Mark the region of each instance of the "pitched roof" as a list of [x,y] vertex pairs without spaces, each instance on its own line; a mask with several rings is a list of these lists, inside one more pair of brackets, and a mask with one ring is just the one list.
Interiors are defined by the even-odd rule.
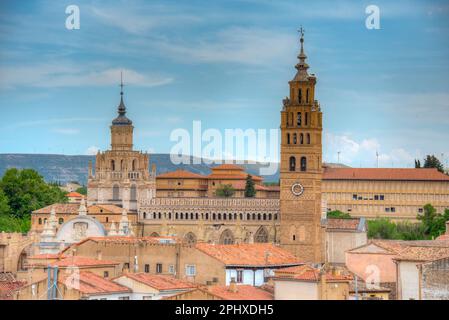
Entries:
[[[389,240],[373,239],[366,244],[353,249],[346,251],[352,253],[386,253],[394,255],[398,255],[404,250],[409,247],[421,247],[425,248],[434,247],[449,247],[449,242],[445,241],[431,240],[418,240],[414,241],[396,240]],[[377,247],[383,250],[376,250]]]
[[256,267],[269,266],[277,266],[298,265],[302,263],[291,253],[281,248],[270,243],[241,244],[225,245],[217,245],[205,243],[199,243],[195,245],[197,249],[229,266],[252,266]]
[[240,166],[233,164],[222,164],[211,168],[213,170],[235,170],[244,171],[244,168]]
[[72,257],[67,257],[57,261],[51,263],[51,266],[66,267],[76,266],[77,267],[81,267],[104,266],[116,265],[120,264],[120,262],[109,260],[99,260],[88,257],[78,256],[70,256]]
[[173,179],[179,178],[188,179],[207,179],[207,177],[203,175],[190,172],[191,171],[183,170],[175,170],[177,171],[166,172],[168,173],[163,173],[157,176],[156,178]]
[[[245,190],[246,184],[246,182],[244,181],[231,181],[230,183],[235,190]],[[268,187],[262,185],[256,184],[254,186],[257,191],[271,191],[273,190]]]
[[12,296],[14,292],[15,291],[26,285],[26,281],[0,281],[0,300],[12,300]]
[[122,293],[128,293],[132,291],[130,289],[113,281],[104,278],[91,272],[85,271],[87,272],[79,272],[79,281],[80,282],[76,281],[76,277],[71,278],[67,275],[62,272],[59,275],[58,282],[75,289],[80,291],[81,293],[91,295],[103,294]]
[[66,194],[66,197],[80,198],[84,198],[85,196],[77,192],[70,192]]
[[127,277],[141,283],[161,291],[166,290],[173,290],[190,289],[195,288],[198,286],[189,282],[174,278],[173,276],[165,275],[154,275],[146,273],[127,273],[120,276],[114,279],[114,280],[121,277]]
[[449,181],[449,176],[444,174],[433,168],[421,168],[417,169],[413,168],[324,168],[323,180],[382,180],[405,181]]
[[39,254],[28,257],[28,259],[45,260],[50,259],[54,259],[65,258],[65,256],[61,256],[61,254],[59,253],[56,253],[52,254]]
[[449,245],[446,247],[423,247],[411,246],[406,248],[399,253],[395,260],[400,261],[415,261],[424,262],[431,261],[446,257],[449,257]]
[[348,230],[349,231],[363,231],[366,229],[365,226],[365,219],[363,218],[350,218],[346,219],[340,218],[328,218],[326,221],[326,229]]
[[[56,203],[37,210],[33,211],[33,213],[42,214],[49,214],[54,207],[56,214],[78,214],[78,209],[79,211],[80,204],[74,203]],[[97,204],[88,207],[88,213],[100,213],[102,210],[108,213],[122,214],[123,208],[114,205],[108,204]],[[127,214],[132,214],[131,212]]]
[[[296,266],[287,268],[283,268],[275,271],[275,279],[291,279],[301,281],[320,281],[320,269],[318,269],[308,265],[303,265],[301,266]],[[335,273],[328,271],[326,274],[326,281],[348,281],[353,279],[352,275],[344,273]]]
[[207,292],[220,298],[226,300],[273,300],[273,294],[269,292],[259,288],[249,285],[236,285],[236,289],[235,292],[230,289],[230,286],[211,286],[207,288]]

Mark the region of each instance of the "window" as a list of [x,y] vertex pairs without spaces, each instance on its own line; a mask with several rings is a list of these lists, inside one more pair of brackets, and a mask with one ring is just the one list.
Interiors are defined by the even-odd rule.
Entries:
[[243,283],[243,270],[237,270],[237,274],[236,281],[238,283]]
[[64,223],[64,219],[63,218],[59,218],[58,222],[59,224],[63,224]]
[[290,144],[290,133],[287,133],[287,144]]
[[305,115],[305,124],[307,127],[308,123],[308,112],[306,112]]
[[[109,218],[107,216],[105,219],[105,222],[109,222]],[[146,218],[146,213],[144,213],[144,218]]]
[[353,195],[352,199],[355,200],[357,200],[357,194],[353,194]]
[[384,200],[384,195],[380,195],[380,200]]
[[374,200],[379,200],[379,196],[378,195],[374,195]]
[[310,133],[307,133],[307,144],[310,144],[311,142],[311,138]]
[[196,266],[194,265],[186,265],[186,276],[195,276],[196,274]]
[[290,157],[289,162],[289,170],[291,171],[295,171],[296,167],[296,161],[295,157],[291,156],[293,157]]
[[113,200],[119,200],[119,194],[120,190],[118,185],[114,185],[113,188]]
[[132,185],[130,189],[130,200],[132,201],[136,201],[137,199],[137,190],[136,185]]
[[106,278],[110,277],[109,276],[109,272],[108,271],[104,271],[103,277]]
[[423,213],[423,208],[419,208],[418,211],[418,213]]
[[296,239],[296,235],[293,235],[292,240],[295,241]]
[[297,135],[295,132],[293,135],[293,144],[297,144]]
[[391,212],[395,212],[395,207],[391,207]]
[[175,274],[175,266],[173,265],[169,265],[168,269],[168,273],[171,274]]
[[38,222],[41,226],[42,222],[42,218],[39,218],[38,221]]
[[115,171],[115,161],[113,160],[111,160],[111,170],[114,171]]
[[[307,89],[306,92],[306,103],[309,103],[309,89]],[[307,125],[307,120],[306,123]]]
[[298,91],[298,102],[301,103],[302,101],[302,91],[300,88]]
[[385,212],[390,212],[390,208],[385,208]]
[[150,265],[149,264],[145,264],[144,267],[144,271],[145,273],[149,273],[150,271]]
[[123,269],[129,269],[130,265],[129,263],[124,263]]
[[162,273],[163,268],[161,263],[157,263],[156,266],[156,273]]
[[301,112],[298,112],[297,115],[297,126],[301,126],[302,119],[301,116]]
[[304,142],[304,136],[302,132],[300,135],[300,144],[303,144]]
[[306,171],[307,169],[307,161],[306,157],[301,157],[301,171]]

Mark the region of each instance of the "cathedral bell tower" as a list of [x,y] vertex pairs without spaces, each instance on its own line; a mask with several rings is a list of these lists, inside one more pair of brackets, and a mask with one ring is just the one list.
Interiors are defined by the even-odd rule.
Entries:
[[308,74],[309,65],[305,62],[307,57],[304,51],[304,31],[301,26],[300,33],[300,41],[301,49],[298,56],[299,62],[295,67],[297,72],[294,78],[289,82],[290,94],[283,101],[283,108],[281,112],[281,129],[280,210],[281,221],[280,228],[280,240],[281,246],[293,253],[302,261],[318,263],[324,262],[323,238],[324,234],[321,224],[322,141],[322,113],[318,102],[315,98],[315,90],[316,78],[314,74]]
[[126,107],[123,100],[123,79],[121,76],[121,85],[120,83],[121,91],[120,93],[121,97],[120,103],[118,107],[118,117],[113,120],[110,128],[111,130],[111,146],[112,150],[123,151],[131,151],[133,148],[133,128],[132,121],[126,117]]

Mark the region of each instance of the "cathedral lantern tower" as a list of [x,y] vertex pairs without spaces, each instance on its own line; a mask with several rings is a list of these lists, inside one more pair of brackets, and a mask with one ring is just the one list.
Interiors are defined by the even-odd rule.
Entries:
[[126,115],[126,107],[124,103],[123,92],[123,81],[121,81],[120,102],[118,108],[118,115],[112,122],[110,127],[111,139],[111,149],[97,154],[95,162],[95,173],[89,166],[88,185],[88,204],[113,204],[122,207],[133,214],[138,211],[140,204],[154,197],[156,193],[155,186],[155,170],[149,171],[149,154],[133,150],[133,132],[134,128],[132,122]]
[[323,238],[324,230],[321,226],[322,141],[322,113],[319,104],[315,97],[316,76],[307,72],[309,67],[306,61],[307,56],[304,51],[304,31],[301,27],[299,62],[296,66],[297,72],[294,78],[289,83],[290,91],[289,96],[284,99],[281,114],[281,129],[280,210],[281,221],[280,226],[280,240],[281,246],[288,250],[305,262],[313,262],[317,263],[324,262]]

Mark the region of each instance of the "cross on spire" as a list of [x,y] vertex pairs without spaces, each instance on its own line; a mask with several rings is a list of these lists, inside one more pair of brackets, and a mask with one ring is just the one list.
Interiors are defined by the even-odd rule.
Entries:
[[120,94],[123,96],[123,86],[124,88],[123,79],[123,71],[121,71],[121,80],[120,84],[121,90]]

